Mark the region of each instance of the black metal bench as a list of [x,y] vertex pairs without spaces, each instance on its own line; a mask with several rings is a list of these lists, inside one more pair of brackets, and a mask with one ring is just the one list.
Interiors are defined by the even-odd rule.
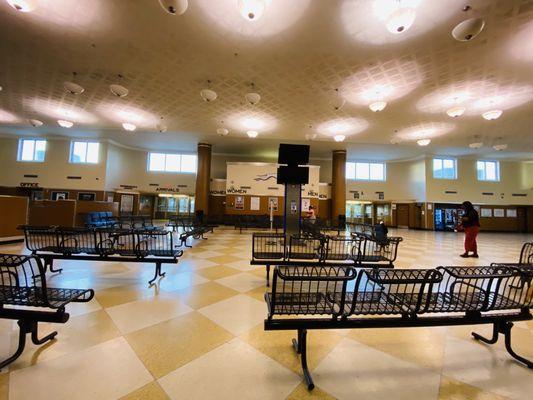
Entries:
[[313,389],[314,385],[307,366],[306,334],[308,329],[340,329],[416,327],[489,324],[493,324],[493,337],[488,339],[472,332],[473,338],[490,344],[497,342],[499,333],[504,334],[506,348],[510,355],[528,367],[533,368],[532,362],[516,354],[511,347],[511,331],[514,321],[533,320],[530,310],[533,306],[533,289],[529,283],[523,284],[525,275],[530,276],[530,271],[504,266],[470,267],[441,267],[434,269],[399,270],[391,269],[356,269],[351,266],[277,266],[274,271],[272,291],[265,294],[268,310],[268,316],[264,323],[265,330],[297,330],[299,339],[293,341],[294,348],[301,357],[302,370],[309,390]]
[[109,228],[77,228],[43,227],[22,226],[18,227],[24,231],[26,246],[33,254],[38,256],[44,261],[44,267],[52,272],[61,272],[61,269],[54,269],[54,260],[113,261],[154,263],[155,267],[154,277],[148,282],[151,286],[157,278],[166,275],[161,269],[162,264],[176,264],[183,251],[175,248],[172,232],[153,229],[139,229],[133,230]]
[[190,237],[198,240],[199,239],[208,240],[204,235],[209,232],[213,233],[212,232],[216,226],[210,225],[201,225],[199,226],[195,226],[189,230],[185,230],[184,232],[180,234],[179,239],[180,237],[180,245],[178,246],[192,247],[192,245],[188,245],[187,242]]
[[0,254],[0,318],[17,320],[19,328],[19,340],[17,349],[13,355],[0,362],[0,369],[15,361],[22,353],[25,347],[26,335],[30,332],[32,342],[37,345],[43,344],[55,338],[57,331],[39,339],[38,334],[38,322],[63,323],[68,322],[69,316],[64,307],[71,302],[89,302],[93,297],[95,292],[91,289],[78,289],[52,288],[47,286],[45,275],[45,269],[39,258],[32,256],[27,256]]

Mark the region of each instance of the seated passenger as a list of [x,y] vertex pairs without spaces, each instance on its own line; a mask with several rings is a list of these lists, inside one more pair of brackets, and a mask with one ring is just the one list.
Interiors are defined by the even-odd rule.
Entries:
[[383,246],[387,245],[387,239],[388,229],[385,224],[383,220],[380,220],[378,224],[375,227],[375,239],[377,243],[381,246]]

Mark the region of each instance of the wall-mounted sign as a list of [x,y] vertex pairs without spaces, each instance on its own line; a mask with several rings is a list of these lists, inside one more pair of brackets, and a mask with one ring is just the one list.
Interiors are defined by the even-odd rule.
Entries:
[[134,195],[128,194],[121,194],[120,201],[120,212],[123,213],[132,213],[133,211]]
[[302,198],[301,201],[301,210],[302,212],[306,212],[309,211],[309,206],[310,208],[311,203],[309,198]]
[[180,191],[180,189],[176,187],[177,188],[171,187],[158,187],[157,189],[156,187],[156,192],[164,192],[179,193]]
[[384,200],[384,193],[383,191],[379,191],[375,193],[378,195],[378,200]]
[[291,203],[290,208],[291,214],[296,214],[297,212],[297,202],[295,200],[291,200]]
[[69,195],[69,192],[65,191],[52,191],[51,194],[51,200],[64,200],[68,199]]
[[235,204],[234,206],[236,210],[244,210],[244,196],[236,196],[235,199]]
[[139,186],[133,185],[119,185],[121,188],[130,190],[135,189]]
[[95,201],[96,197],[96,193],[92,192],[79,192],[78,195],[78,200],[83,201]]
[[21,182],[20,184],[20,188],[21,187],[38,188],[39,187],[39,183],[29,182]]
[[272,208],[273,211],[278,211],[278,198],[276,197],[269,197],[268,202],[269,206],[269,212]]
[[506,212],[507,217],[510,218],[516,218],[517,216],[517,210],[515,209],[507,209]]
[[243,189],[237,189],[232,186],[226,190],[226,193],[229,194],[247,194],[247,190]]
[[354,199],[358,199],[360,198],[360,194],[359,191],[354,191],[353,194]]
[[251,197],[250,200],[250,210],[255,211],[261,210],[260,209],[260,197]]
[[225,196],[226,194],[226,190],[211,190],[210,193],[210,195],[215,196]]
[[505,217],[505,211],[504,209],[496,208],[493,211],[493,216],[501,218],[501,217]]

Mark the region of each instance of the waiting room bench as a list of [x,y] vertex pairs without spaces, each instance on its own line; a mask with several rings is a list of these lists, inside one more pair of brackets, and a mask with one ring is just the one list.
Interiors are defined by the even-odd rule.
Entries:
[[45,269],[49,268],[51,272],[61,272],[61,269],[53,269],[53,262],[57,259],[70,260],[135,262],[152,263],[156,266],[154,276],[149,282],[150,286],[157,278],[166,275],[161,270],[161,264],[176,264],[184,251],[175,249],[174,241],[172,232],[152,229],[140,229],[130,230],[110,228],[66,228],[50,226],[46,227],[22,226],[18,227],[24,231],[26,248],[43,260]]
[[32,256],[27,256],[0,254],[0,318],[17,320],[19,328],[19,340],[17,349],[12,356],[0,362],[0,368],[3,368],[18,358],[25,348],[26,334],[30,333],[32,342],[37,345],[43,344],[55,338],[58,332],[54,332],[41,339],[38,338],[38,322],[61,323],[67,323],[69,316],[64,307],[71,302],[89,302],[94,296],[94,291],[90,289],[77,289],[55,288],[48,287],[46,282],[45,269],[39,258]]
[[533,368],[532,362],[516,354],[511,347],[511,331],[514,321],[533,320],[530,310],[533,306],[533,288],[525,276],[531,277],[531,271],[505,266],[465,267],[440,267],[433,269],[398,270],[394,269],[357,269],[351,266],[275,266],[272,291],[264,295],[268,308],[268,316],[264,323],[264,330],[297,330],[298,338],[293,340],[294,348],[301,357],[302,370],[309,390],[313,389],[314,385],[307,366],[306,334],[308,329],[349,329],[418,327],[493,324],[493,337],[489,339],[472,332],[473,338],[490,344],[497,342],[499,333],[505,335],[505,346],[510,355],[528,367]]
[[192,228],[181,233],[179,237],[180,239],[180,246],[184,245],[186,247],[193,247],[187,244],[187,240],[191,237],[195,239],[199,239],[208,240],[204,236],[206,233],[211,232],[211,234],[216,226],[210,225],[203,226],[196,226]]

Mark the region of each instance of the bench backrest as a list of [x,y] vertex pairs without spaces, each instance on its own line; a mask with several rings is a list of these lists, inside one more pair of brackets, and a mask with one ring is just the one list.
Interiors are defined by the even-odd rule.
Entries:
[[266,260],[280,260],[286,258],[286,238],[284,234],[268,233],[254,233],[252,237],[252,258],[259,260],[261,259]]
[[524,265],[533,265],[533,242],[526,242],[522,247],[519,260],[519,264]]
[[0,254],[0,305],[43,306],[47,306],[45,271],[41,261],[36,257],[31,256]]

